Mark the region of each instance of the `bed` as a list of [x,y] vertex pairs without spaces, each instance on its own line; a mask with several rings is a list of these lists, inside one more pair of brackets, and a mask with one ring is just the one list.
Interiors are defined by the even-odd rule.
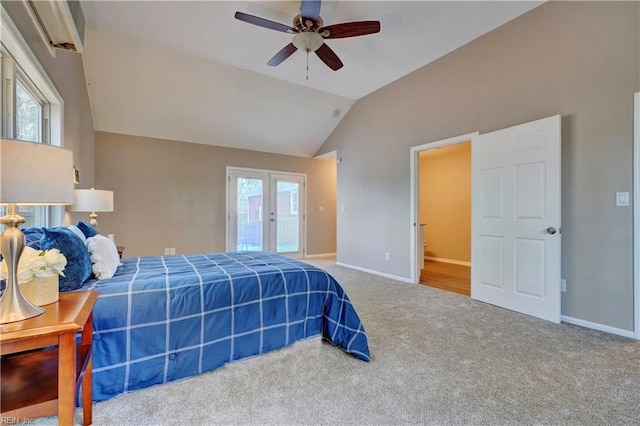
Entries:
[[325,271],[305,263],[265,252],[235,252],[149,257],[125,258],[113,278],[101,280],[89,279],[80,290],[99,290],[100,295],[94,309],[93,378],[93,401],[104,400],[122,393],[191,376],[215,369],[229,362],[253,356],[286,346],[303,339],[319,336],[357,358],[368,361],[370,356],[364,328],[348,297],[335,279]]
[[67,263],[60,281],[60,291],[79,291],[98,290],[100,294],[93,311],[93,400],[100,401],[131,391],[188,377],[212,370],[232,361],[254,356],[289,345],[300,340],[319,336],[356,358],[369,362],[370,356],[366,334],[360,319],[344,290],[334,278],[324,270],[296,260],[265,252],[238,252],[139,257],[120,259],[114,243],[83,221],[68,227],[23,229],[27,245],[35,249],[58,249],[66,256]]
[[60,291],[79,291],[98,290],[100,294],[93,311],[93,401],[102,401],[123,393],[188,377],[212,370],[232,361],[254,356],[290,345],[300,340],[319,336],[350,355],[365,361],[370,359],[367,337],[359,316],[339,283],[326,271],[300,261],[265,252],[238,252],[139,257],[120,259],[114,243],[87,224],[80,222],[68,227],[23,229],[27,245],[35,249],[58,249],[66,256],[67,263],[60,281]]

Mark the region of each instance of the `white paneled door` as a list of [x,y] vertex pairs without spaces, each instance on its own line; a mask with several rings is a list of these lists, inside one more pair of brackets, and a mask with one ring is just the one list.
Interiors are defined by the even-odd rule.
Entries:
[[227,174],[228,187],[227,198],[228,202],[227,251],[267,251],[297,258],[304,257],[305,176],[296,174],[274,173],[265,171],[229,168]]
[[490,133],[474,136],[472,140],[472,264],[471,298],[554,322],[560,323],[561,202],[560,197],[560,116],[554,116]]

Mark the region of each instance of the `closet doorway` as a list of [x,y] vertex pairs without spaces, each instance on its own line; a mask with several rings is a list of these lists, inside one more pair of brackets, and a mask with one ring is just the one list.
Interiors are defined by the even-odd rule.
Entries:
[[424,250],[424,257],[420,273],[420,284],[469,296],[471,295],[471,144],[470,140],[424,150],[418,153],[418,211]]

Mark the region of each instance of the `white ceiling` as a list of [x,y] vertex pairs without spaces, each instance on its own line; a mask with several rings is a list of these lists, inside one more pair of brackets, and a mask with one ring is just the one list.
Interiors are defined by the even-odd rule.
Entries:
[[539,5],[541,1],[441,1],[325,1],[320,13],[326,25],[363,20],[380,20],[381,33],[354,38],[327,40],[328,44],[342,60],[344,68],[333,72],[313,54],[309,55],[308,81],[306,77],[306,54],[298,51],[277,67],[266,66],[267,61],[291,40],[291,35],[259,27],[234,19],[235,10],[289,25],[299,10],[299,1],[83,1],[82,5],[86,20],[84,59],[95,130],[311,157],[314,155],[357,99],[361,98],[417,69]]

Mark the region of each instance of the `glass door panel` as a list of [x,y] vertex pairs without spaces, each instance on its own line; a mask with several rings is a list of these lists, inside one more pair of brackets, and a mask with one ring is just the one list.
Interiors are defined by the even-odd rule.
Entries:
[[275,243],[276,253],[294,253],[300,251],[300,221],[299,206],[300,184],[294,181],[280,180],[275,180],[276,194],[276,239]]
[[237,238],[236,251],[263,251],[263,233],[262,229],[263,219],[263,179],[237,178]]

